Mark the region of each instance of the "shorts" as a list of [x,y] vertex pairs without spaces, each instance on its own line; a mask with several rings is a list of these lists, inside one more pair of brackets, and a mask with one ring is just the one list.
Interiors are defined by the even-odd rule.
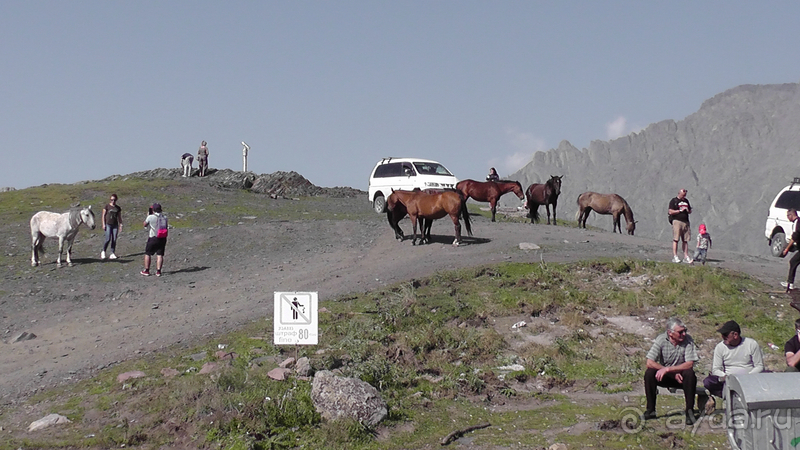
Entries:
[[146,242],[145,254],[150,256],[157,255],[162,256],[164,255],[167,239],[168,238],[149,237],[147,243]]
[[688,243],[691,239],[691,232],[688,223],[678,220],[674,220],[672,224],[673,236],[673,241],[677,242],[682,239],[684,243]]

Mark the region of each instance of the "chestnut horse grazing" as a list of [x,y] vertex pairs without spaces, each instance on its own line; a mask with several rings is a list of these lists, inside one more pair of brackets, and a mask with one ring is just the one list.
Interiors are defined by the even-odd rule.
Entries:
[[545,184],[531,184],[526,191],[527,200],[526,207],[530,209],[531,224],[539,221],[539,216],[538,209],[540,205],[545,205],[547,212],[548,224],[550,224],[550,212],[549,205],[553,204],[553,225],[556,225],[556,213],[557,199],[561,191],[561,181],[564,176],[552,176]]
[[585,192],[577,198],[578,210],[576,217],[579,226],[586,227],[586,220],[592,210],[599,214],[612,215],[612,231],[616,232],[618,228],[622,235],[620,217],[623,213],[626,220],[626,229],[629,235],[634,235],[635,227],[635,223],[633,213],[627,202],[620,196],[616,194],[601,194],[593,192]]
[[399,227],[397,223],[401,218],[403,207],[412,221],[413,233],[412,245],[416,245],[417,237],[417,220],[421,219],[423,228],[427,228],[427,237],[425,229],[422,230],[421,242],[430,241],[429,234],[432,221],[449,215],[454,224],[455,232],[455,238],[453,245],[461,245],[461,226],[459,220],[462,216],[468,233],[472,235],[470,220],[466,205],[466,200],[458,191],[446,191],[439,193],[428,193],[417,191],[405,191],[399,190],[393,192],[387,199],[387,217],[397,236],[402,236],[402,231],[398,231]]
[[500,197],[504,194],[511,192],[517,195],[520,200],[524,200],[524,195],[522,185],[517,181],[493,181],[481,182],[469,179],[457,182],[456,189],[462,193],[465,199],[473,198],[475,200],[481,202],[490,202],[492,217],[492,222],[495,222],[496,204]]

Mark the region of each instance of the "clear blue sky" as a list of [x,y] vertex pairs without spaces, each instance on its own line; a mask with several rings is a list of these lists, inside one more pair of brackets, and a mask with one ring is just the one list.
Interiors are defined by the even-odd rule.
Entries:
[[3,160],[0,185],[20,188],[47,183],[70,183],[161,167],[178,167],[181,153],[195,153],[202,139],[208,141],[211,167],[242,170],[241,140],[250,144],[249,169],[257,173],[295,170],[319,186],[349,186],[366,189],[370,169],[382,156],[416,156],[440,160],[459,178],[482,179],[492,165],[504,176],[527,164],[534,152],[554,148],[564,138],[581,149],[593,140],[615,138],[665,119],[679,120],[696,111],[704,100],[738,85],[799,82],[800,2],[690,1],[446,1],[6,1],[0,6],[0,150]]

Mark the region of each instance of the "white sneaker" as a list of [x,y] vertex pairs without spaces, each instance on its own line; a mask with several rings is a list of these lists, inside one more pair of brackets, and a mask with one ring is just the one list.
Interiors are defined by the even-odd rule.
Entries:
[[106,260],[106,255],[105,251],[101,251],[100,258],[104,260],[105,258]]
[[109,256],[109,259],[113,260],[118,258],[117,257],[114,253],[113,254],[112,252]]
[[683,261],[685,263],[690,264],[694,261],[691,258],[687,257],[685,257]]
[[781,282],[780,285],[785,288],[788,287],[788,289],[792,290],[795,289],[795,285],[793,283],[789,283],[784,281],[785,282]]
[[681,262],[680,258],[676,255],[677,256],[674,256],[672,261],[675,263],[679,263]]

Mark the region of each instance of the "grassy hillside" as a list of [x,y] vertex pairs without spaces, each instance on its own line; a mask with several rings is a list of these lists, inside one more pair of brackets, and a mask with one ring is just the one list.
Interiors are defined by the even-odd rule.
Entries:
[[[272,321],[261,319],[236,332],[166,349],[155,356],[126,362],[98,371],[96,377],[65,387],[45,390],[21,404],[0,410],[0,449],[35,448],[217,448],[236,449],[323,448],[383,449],[438,448],[441,440],[454,431],[485,423],[492,425],[464,435],[472,448],[546,448],[559,441],[571,448],[726,448],[725,423],[720,411],[692,429],[679,422],[683,396],[659,395],[659,419],[640,424],[637,414],[645,408],[641,379],[649,343],[669,316],[681,316],[701,348],[700,379],[709,371],[718,324],[734,318],[743,326],[744,334],[760,341],[771,370],[783,370],[783,354],[766,346],[767,341],[781,345],[791,335],[794,318],[755,279],[717,269],[623,259],[609,259],[562,264],[510,263],[439,273],[362,294],[341,297],[321,305],[319,346],[292,348],[272,346]],[[332,219],[331,203],[312,198],[282,202],[241,191],[219,191],[215,202],[196,204],[196,193],[181,182],[128,180],[123,183],[51,186],[0,194],[0,225],[21,227],[32,213],[41,209],[64,209],[74,202],[102,206],[111,190],[118,193],[124,207],[138,218],[152,201],[160,200],[175,217],[175,227],[235,224],[243,214],[268,214],[276,220]],[[389,406],[389,417],[374,429],[350,421],[324,423],[310,401],[311,380],[294,378],[282,383],[268,379],[267,372],[288,356],[309,357],[315,370],[333,370],[344,376],[357,377],[376,387]],[[34,434],[24,432],[29,423],[50,413],[66,415],[73,423]],[[118,384],[116,375],[141,369],[146,377]],[[621,321],[652,328],[652,334],[618,325]],[[209,361],[221,365],[210,375],[197,373]],[[220,361],[215,355],[221,345],[236,358]],[[367,207],[363,220],[381,219]],[[161,376],[164,368],[176,369],[176,377]],[[522,328],[511,328],[520,321],[528,323]]]

